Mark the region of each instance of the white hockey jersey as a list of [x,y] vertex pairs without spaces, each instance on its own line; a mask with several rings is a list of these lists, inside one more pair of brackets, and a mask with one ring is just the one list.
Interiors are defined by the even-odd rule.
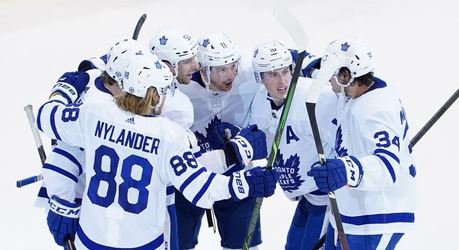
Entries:
[[86,176],[87,191],[83,196],[79,226],[75,242],[77,249],[95,249],[99,247],[115,247],[127,249],[161,249],[164,241],[163,235],[166,204],[166,188],[168,183],[172,183],[188,199],[197,206],[209,208],[215,200],[227,199],[231,197],[228,188],[228,177],[209,172],[197,162],[190,150],[189,133],[181,126],[164,117],[144,117],[120,110],[113,101],[99,100],[85,100],[84,104],[79,105],[65,106],[54,101],[45,103],[38,111],[37,124],[38,128],[49,136],[69,144],[85,148],[86,158]]
[[338,111],[338,125],[335,148],[337,156],[353,155],[361,162],[363,170],[363,177],[359,186],[355,188],[345,186],[335,191],[336,198],[344,227],[344,231],[348,234],[364,235],[394,232],[404,233],[414,224],[415,193],[415,180],[416,170],[411,152],[406,115],[398,95],[392,87],[376,77],[374,83],[366,93],[356,99],[346,99],[342,109]]
[[191,83],[187,85],[179,85],[179,87],[189,98],[194,107],[194,122],[191,129],[195,134],[202,154],[211,150],[207,140],[207,130],[212,123],[224,122],[228,122],[236,126],[242,127],[248,118],[248,114],[251,102],[260,85],[254,82],[248,80],[254,77],[251,65],[242,62],[239,66],[239,71],[233,83],[232,89],[227,92],[214,91],[206,88],[199,75],[199,72],[196,72]]
[[[305,103],[308,90],[312,83],[313,79],[307,78],[299,78],[293,99],[288,114],[276,157],[273,168],[277,170],[280,175],[278,181],[283,190],[285,195],[290,199],[296,199],[301,196],[306,197],[313,205],[324,205],[328,204],[328,196],[324,193],[317,191],[317,187],[312,177],[307,176],[307,171],[309,171],[314,162],[319,160],[315,144]],[[267,88],[261,87],[251,105],[249,122],[255,124],[266,133],[267,139],[268,151],[270,151],[284,106],[276,107],[269,98]],[[333,152],[334,136],[336,127],[332,122],[336,115],[336,107],[337,99],[336,95],[330,91],[324,90],[320,97],[316,107],[316,116],[322,139],[323,147],[327,156],[332,156]]]

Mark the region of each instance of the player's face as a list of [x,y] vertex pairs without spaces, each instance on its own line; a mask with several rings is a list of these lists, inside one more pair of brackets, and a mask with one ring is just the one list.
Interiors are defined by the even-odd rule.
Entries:
[[198,63],[196,60],[196,56],[194,56],[190,58],[179,62],[177,66],[177,74],[176,78],[179,83],[182,84],[188,84],[190,83],[192,78],[192,74],[198,70]]
[[262,81],[268,91],[270,96],[274,99],[285,100],[288,90],[292,76],[292,71],[291,73],[290,67],[285,67],[283,68],[268,72],[263,72],[261,78],[262,76]]
[[233,63],[222,66],[214,66],[210,68],[210,86],[209,86],[212,90],[223,91],[225,92],[231,90],[233,83],[234,80],[237,75],[238,71],[238,62]]

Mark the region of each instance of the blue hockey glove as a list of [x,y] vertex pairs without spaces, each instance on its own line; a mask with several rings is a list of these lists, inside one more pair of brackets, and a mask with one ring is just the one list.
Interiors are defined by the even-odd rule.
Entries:
[[233,124],[226,122],[219,122],[215,124],[212,124],[207,130],[207,136],[210,147],[214,150],[221,149],[223,149],[225,143],[236,135],[240,130],[238,127],[233,125]]
[[47,218],[47,222],[49,229],[53,236],[56,243],[61,246],[64,246],[67,239],[74,239],[78,224],[80,212],[80,208],[81,204],[73,203],[62,199],[55,195],[53,195],[49,201],[50,209]]
[[267,152],[266,135],[263,131],[258,129],[257,125],[251,125],[246,128],[242,129],[234,138],[227,142],[224,146],[225,155],[227,160],[227,164],[228,166],[233,164],[246,166],[252,160],[263,159],[267,157]]
[[59,78],[56,84],[52,87],[51,92],[50,99],[55,99],[60,100],[67,104],[76,102],[81,95],[84,91],[89,81],[89,75],[85,72],[66,72]]
[[279,177],[278,172],[272,169],[268,170],[261,167],[255,167],[254,169],[236,172],[230,177],[229,188],[232,198],[236,200],[241,200],[248,197],[268,197],[274,194],[278,177]]
[[363,170],[361,164],[358,159],[352,156],[341,157],[343,158],[333,159],[327,159],[325,163],[321,164],[318,162],[314,163],[311,169],[307,174],[312,177],[313,177],[319,190],[323,192],[331,192],[336,190],[346,185],[352,187],[356,187],[360,184],[363,174]]

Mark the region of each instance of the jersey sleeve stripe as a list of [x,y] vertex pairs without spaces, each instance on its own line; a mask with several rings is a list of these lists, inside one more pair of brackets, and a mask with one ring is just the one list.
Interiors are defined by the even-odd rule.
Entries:
[[81,175],[83,170],[82,171],[82,167],[78,160],[71,154],[68,152],[59,148],[55,147],[52,151],[66,158],[72,162],[77,166],[79,171],[78,174],[79,175]]
[[36,120],[37,125],[37,128],[41,131],[43,131],[42,127],[41,118],[44,107],[48,105],[47,104],[54,102],[56,100],[51,100],[45,103],[39,108],[37,116],[37,122]]
[[205,184],[204,184],[200,190],[193,199],[192,202],[195,206],[197,203],[204,194],[208,189],[212,181],[215,177],[216,175],[215,173],[211,173],[208,179]]
[[50,121],[51,127],[56,139],[61,140],[61,138],[57,131],[55,120],[56,113],[58,108],[58,106],[54,106],[52,109],[50,116]]
[[377,224],[384,224],[402,222],[414,222],[415,218],[415,217],[414,213],[389,213],[385,214],[377,214],[358,216],[350,216],[342,215],[341,213],[342,222],[345,223],[354,225]]
[[43,166],[44,169],[47,169],[58,173],[62,175],[67,177],[72,180],[76,183],[78,183],[78,178],[69,172],[56,166],[46,163]]
[[400,163],[400,161],[398,157],[398,156],[393,153],[389,151],[384,149],[379,148],[374,151],[374,154],[385,154],[389,156],[393,159],[398,163]]
[[180,185],[179,191],[183,193],[184,189],[195,179],[201,174],[207,170],[203,167],[191,175],[185,180],[181,186]]
[[392,180],[395,184],[396,178],[395,173],[393,168],[389,161],[384,156],[377,154],[374,155],[379,158],[384,164],[388,170],[392,178]]

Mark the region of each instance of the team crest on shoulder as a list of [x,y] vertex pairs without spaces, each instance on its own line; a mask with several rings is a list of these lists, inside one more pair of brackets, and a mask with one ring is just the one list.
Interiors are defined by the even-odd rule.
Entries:
[[298,189],[304,181],[300,179],[299,168],[300,160],[297,154],[291,156],[284,162],[283,155],[279,152],[278,152],[274,166],[274,169],[279,173],[279,177],[278,182],[283,190],[290,193]]

